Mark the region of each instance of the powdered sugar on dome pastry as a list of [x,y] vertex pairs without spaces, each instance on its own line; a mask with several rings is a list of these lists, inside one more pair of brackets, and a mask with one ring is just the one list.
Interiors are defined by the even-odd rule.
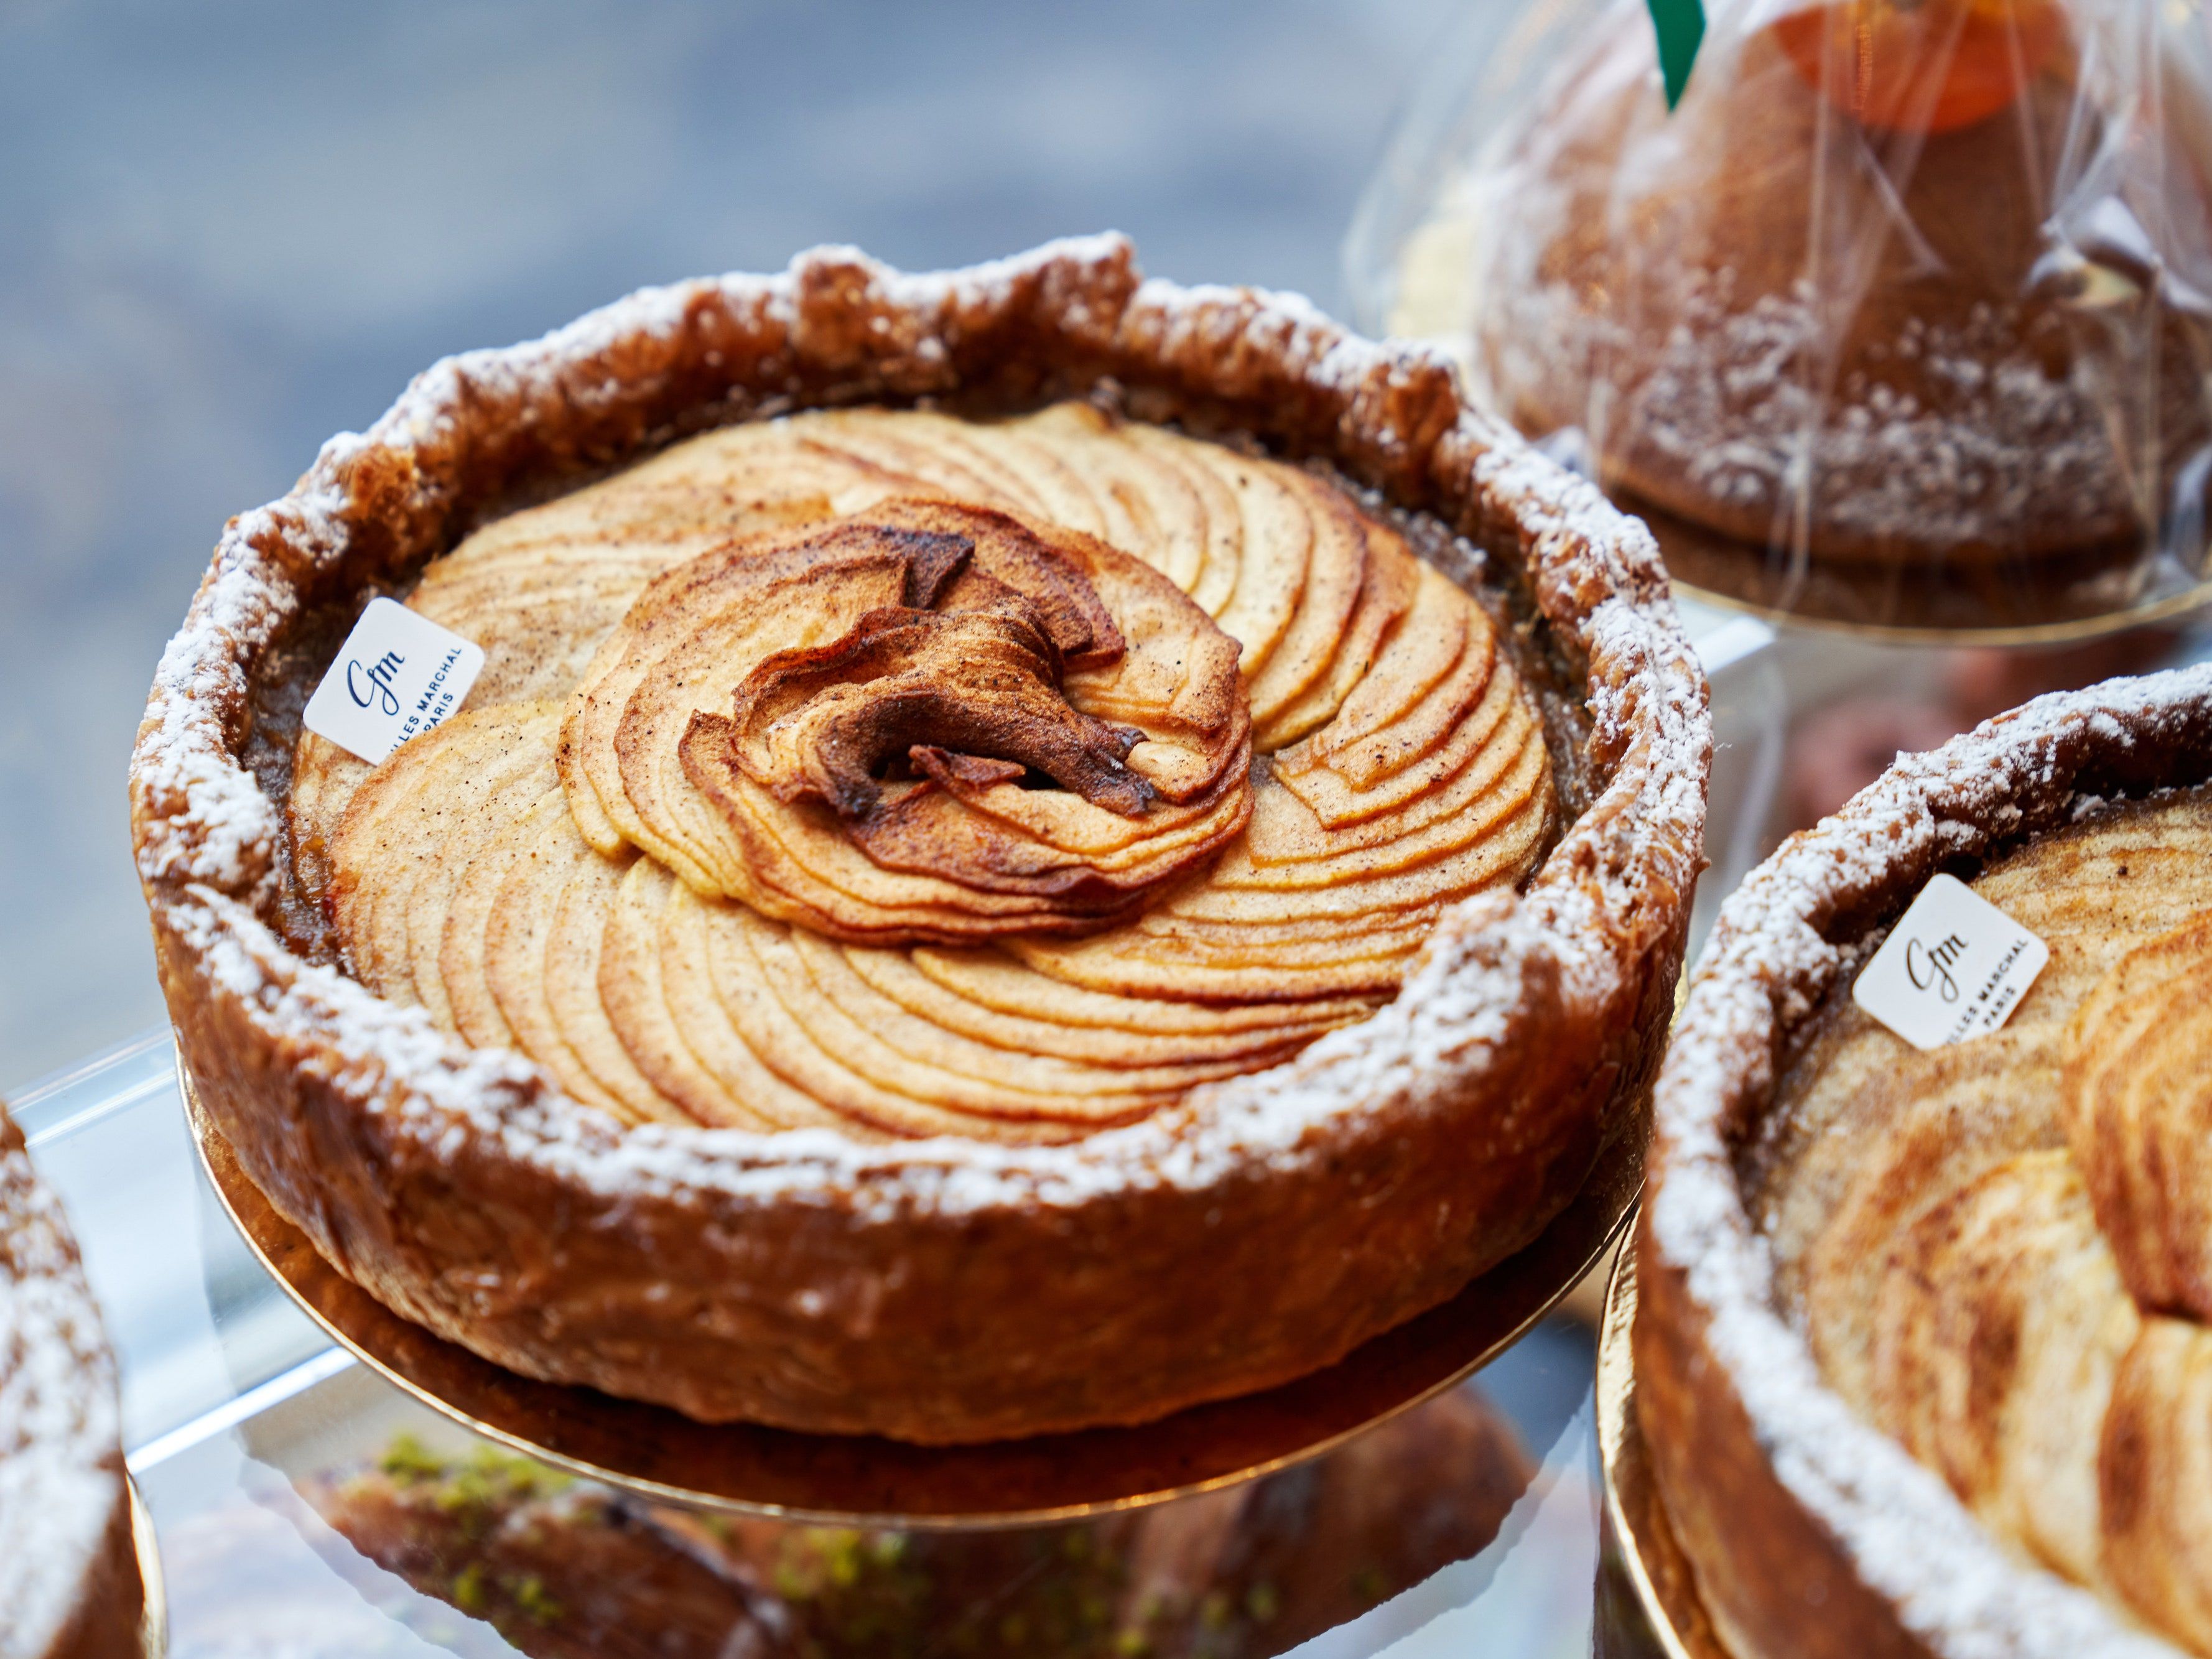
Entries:
[[1835,816],[1790,840],[1724,904],[1662,1072],[1656,1130],[1663,1175],[1650,1196],[1646,1236],[1660,1262],[1680,1271],[1705,1334],[1783,1487],[1832,1533],[1867,1583],[1893,1604],[1905,1626],[1944,1659],[2172,1655],[2173,1649],[2130,1628],[2094,1596],[2008,1553],[1968,1512],[1942,1480],[1854,1413],[1822,1376],[1802,1331],[1781,1313],[1772,1247],[1747,1212],[1733,1142],[1774,1093],[1777,1052],[1864,956],[1867,927],[1896,913],[1948,861],[1978,860],[2020,836],[2061,826],[2131,785],[2175,778],[2212,742],[2212,665],[2044,697],[1923,756],[1906,757]]

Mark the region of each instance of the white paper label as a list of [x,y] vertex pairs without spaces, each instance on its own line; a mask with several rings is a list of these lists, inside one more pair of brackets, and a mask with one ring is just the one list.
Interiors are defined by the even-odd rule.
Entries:
[[1853,988],[1853,1000],[1863,1010],[1922,1050],[1932,1050],[1994,1031],[2006,1021],[2049,959],[2044,942],[1951,875],[1938,875],[1929,882],[1859,976]]
[[372,601],[357,621],[333,664],[307,705],[302,720],[307,727],[370,763],[380,763],[405,740],[434,728],[458,708],[484,665],[483,649],[392,599],[380,598]]

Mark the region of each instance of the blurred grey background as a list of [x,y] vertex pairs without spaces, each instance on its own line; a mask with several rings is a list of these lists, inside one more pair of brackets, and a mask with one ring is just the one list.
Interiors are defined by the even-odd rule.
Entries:
[[0,1086],[19,1085],[161,1018],[128,848],[124,769],[147,683],[226,516],[282,493],[331,432],[368,425],[413,374],[445,352],[532,336],[635,286],[714,270],[775,268],[811,243],[848,240],[910,268],[969,262],[1073,230],[1125,229],[1154,274],[1297,289],[1341,313],[1337,245],[1403,94],[1466,0],[1115,0],[1078,6],[1018,0],[726,0],[723,4],[562,0],[333,4],[0,0]]

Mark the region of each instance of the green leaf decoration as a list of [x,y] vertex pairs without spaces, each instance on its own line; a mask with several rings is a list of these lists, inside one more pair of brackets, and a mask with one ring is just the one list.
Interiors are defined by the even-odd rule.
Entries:
[[1705,22],[1701,0],[1645,0],[1655,27],[1667,105],[1670,112],[1678,105],[1704,36]]

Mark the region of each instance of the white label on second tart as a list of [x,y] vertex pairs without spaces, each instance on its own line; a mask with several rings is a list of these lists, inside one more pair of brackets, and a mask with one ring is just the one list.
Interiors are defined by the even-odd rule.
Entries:
[[380,598],[372,601],[356,623],[333,664],[307,705],[302,720],[307,728],[372,764],[382,762],[400,744],[439,725],[459,708],[485,663],[483,648],[392,599]]
[[1860,975],[1851,994],[1858,1006],[1918,1048],[1929,1051],[1991,1032],[2004,1024],[2049,959],[2045,942],[1952,876],[1940,873],[1928,883]]

